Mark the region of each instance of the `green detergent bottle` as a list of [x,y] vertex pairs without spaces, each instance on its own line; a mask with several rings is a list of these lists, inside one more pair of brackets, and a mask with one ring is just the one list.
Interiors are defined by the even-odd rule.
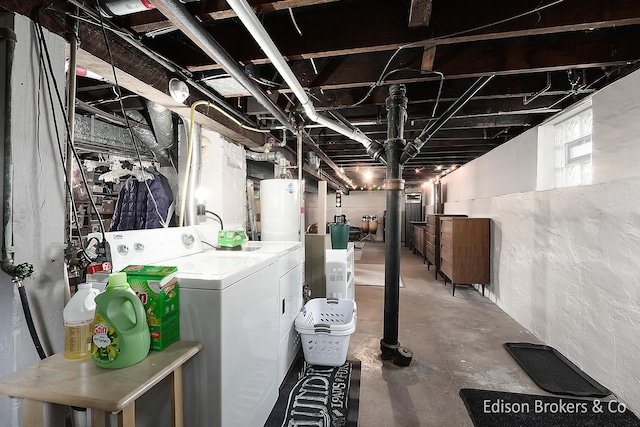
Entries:
[[126,367],[140,362],[147,356],[150,349],[150,335],[143,304],[128,284],[125,272],[109,274],[109,281],[105,291],[95,297],[96,309],[95,314],[92,347],[92,359],[98,367],[114,369]]

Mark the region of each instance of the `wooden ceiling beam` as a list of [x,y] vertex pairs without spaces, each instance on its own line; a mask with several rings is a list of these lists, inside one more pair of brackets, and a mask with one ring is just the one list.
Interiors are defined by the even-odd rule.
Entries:
[[[430,34],[427,28],[411,29],[407,27],[408,10],[403,1],[372,0],[365,2],[339,2],[328,5],[319,11],[311,8],[303,8],[296,10],[295,19],[304,36],[298,34],[288,14],[278,14],[266,15],[263,20],[263,25],[284,57],[290,60],[313,59],[380,51],[393,50],[406,43],[416,42],[429,38]],[[208,30],[216,41],[225,48],[230,55],[243,64],[264,64],[270,62],[241,23],[233,21],[226,21],[208,26]],[[185,47],[181,38],[171,34],[158,36],[148,41],[149,45],[162,51],[170,58],[189,65],[191,71],[201,71],[217,68],[209,61],[203,61],[202,56],[190,53]]]
[[[155,31],[175,28],[171,22],[164,17],[160,12],[152,10],[129,15],[114,19],[115,22],[124,27],[128,27],[139,34],[143,34]],[[185,3],[188,10],[204,22],[215,21],[219,21],[236,17],[235,13],[230,7],[226,1],[220,0],[211,1]],[[260,14],[278,11],[334,2],[339,0],[248,0],[254,11]]]
[[[561,34],[627,26],[640,24],[640,6],[634,1],[614,2],[604,2],[600,0],[587,0],[588,5],[568,0],[540,12],[493,26],[488,24],[535,9],[539,2],[501,0],[492,2],[491,9],[495,12],[488,16],[484,4],[473,3],[468,0],[435,3],[430,27],[409,29],[407,25],[406,8],[402,2],[376,1],[367,2],[367,7],[362,7],[362,3],[357,3],[324,8],[318,11],[301,9],[296,15],[296,20],[303,32],[303,41],[295,31],[288,15],[282,14],[264,17],[265,27],[284,56],[290,60],[329,57],[394,50],[398,47],[410,44],[416,47],[453,44],[551,34]],[[213,25],[210,32],[235,58],[244,63],[263,64],[269,62],[239,23]],[[192,67],[207,67],[213,64],[191,62]],[[467,34],[455,35],[484,26],[488,27]],[[171,43],[168,38],[161,43]]]
[[[563,70],[574,68],[611,67],[635,61],[640,57],[640,43],[635,42],[640,26],[608,29],[585,33],[569,33],[553,36],[545,36],[440,46],[436,52],[434,60],[434,69],[444,74],[446,79],[469,78],[492,74],[505,75]],[[362,93],[366,93],[372,82],[378,81],[391,56],[390,52],[378,52],[373,54],[351,55],[342,59],[338,67],[329,68],[314,79],[310,89],[327,91],[341,89],[362,88]],[[421,49],[403,49],[395,58],[388,70],[407,68],[419,70],[422,58]],[[434,75],[423,75],[414,71],[401,71],[386,78],[385,84],[408,83],[438,79]]]
[[411,3],[409,17],[409,22],[408,26],[411,28],[428,26],[430,22],[432,10],[432,0],[411,0]]
[[[491,1],[491,14],[487,14],[487,3],[479,3],[472,0],[454,0],[443,2],[437,2],[433,5],[431,28],[433,32],[430,44],[446,44],[471,42],[570,32],[592,31],[596,29],[610,28],[640,24],[640,3],[632,0],[609,2],[598,0],[566,0],[558,2],[549,2],[550,7],[542,6],[538,0],[524,0],[516,2],[505,0]],[[445,19],[445,17],[455,17],[455,19]],[[533,13],[526,13],[534,10],[539,10]]]

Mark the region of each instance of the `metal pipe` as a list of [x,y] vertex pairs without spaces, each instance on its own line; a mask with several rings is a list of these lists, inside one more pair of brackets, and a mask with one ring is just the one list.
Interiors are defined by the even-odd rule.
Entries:
[[[105,22],[107,29],[112,30],[112,33],[120,38],[163,67],[170,72],[178,74],[185,82],[208,97],[230,114],[252,126],[256,125],[250,119],[231,107],[220,97],[196,82],[184,71],[180,69],[175,65],[148,48],[138,40],[128,34],[121,31],[115,31]],[[69,4],[74,5],[98,21],[100,21],[100,17],[97,12],[83,3],[76,0],[68,0]]]
[[16,34],[10,28],[2,28],[0,31],[0,39],[6,40],[5,83],[5,90],[4,129],[4,142],[3,165],[4,169],[3,196],[3,234],[2,257],[1,266],[2,270],[13,276],[12,271],[14,267],[13,226],[13,166],[11,120],[12,98],[12,91],[11,86],[13,61],[16,41],[17,42]]
[[148,99],[146,103],[148,113],[151,121],[151,125],[159,148],[165,150],[170,148],[174,143],[174,133],[172,112],[167,108]]
[[302,151],[303,145],[303,133],[302,129],[298,129],[296,134],[297,138],[297,156],[298,178],[298,182],[299,198],[300,206],[299,213],[300,211],[299,220],[300,239],[304,248],[305,240],[304,199],[303,165],[303,155]]
[[401,241],[401,201],[404,188],[404,181],[402,177],[402,166],[400,162],[400,157],[404,144],[403,136],[404,126],[407,116],[406,108],[408,102],[404,85],[391,85],[390,94],[386,101],[386,107],[388,111],[388,120],[387,139],[384,144],[387,164],[387,174],[383,185],[386,191],[385,254],[385,280],[383,337],[380,343],[383,360],[394,359],[398,353],[399,346],[398,337],[399,295],[400,259]]
[[[320,158],[323,161],[330,167],[333,169],[337,176],[341,178],[351,189],[355,189],[356,187],[352,180],[346,176],[342,170],[326,155],[323,150],[321,150],[309,134],[305,131],[303,131],[303,141],[311,147],[311,148]],[[379,159],[383,159],[382,155]]]
[[181,2],[174,0],[154,0],[154,4],[158,10],[208,55],[212,59],[218,63],[256,98],[257,101],[261,104],[284,126],[293,133],[295,129],[282,110],[268,97],[266,93],[253,82],[227,52],[215,41],[211,35],[202,25],[187,9]]
[[311,120],[335,131],[355,141],[359,142],[366,148],[367,152],[374,160],[378,160],[384,152],[384,147],[377,142],[372,140],[362,133],[359,129],[347,127],[341,123],[319,115],[316,111],[312,103],[295,75],[284,59],[282,55],[249,5],[245,0],[227,0],[227,2],[264,52],[271,61],[273,65],[298,99],[306,114]]
[[489,76],[483,76],[477,79],[471,87],[459,98],[434,122],[425,128],[421,134],[412,142],[407,144],[400,159],[400,163],[404,165],[409,160],[413,158],[417,155],[424,144],[451,118],[478,92],[495,76],[491,75]]
[[[166,137],[160,144],[159,135],[166,131],[157,132],[156,127],[156,122],[153,122],[152,110],[148,109],[154,127],[150,128],[146,119],[143,114],[136,110],[130,110],[124,113],[136,123],[129,122],[129,127],[134,136],[143,143],[145,147],[151,151],[161,166],[170,166],[172,165],[167,148],[162,144],[167,144]],[[169,125],[170,139],[169,146],[172,144],[173,136],[172,118],[169,110],[165,110],[169,112]],[[163,108],[165,107],[157,106]]]
[[282,159],[286,159],[283,153],[278,151],[272,152],[256,152],[246,151],[245,156],[248,159],[255,161],[267,161],[278,162]]
[[185,192],[182,193],[185,199],[184,218],[184,226],[197,225],[196,198],[196,191],[200,182],[201,158],[201,126],[194,122],[192,117],[188,119],[183,118],[186,132],[191,148],[191,155],[187,157],[189,162],[187,174],[188,180]]
[[[66,179],[70,186],[73,179],[73,153],[72,149],[75,138],[75,105],[77,82],[76,72],[78,43],[75,36],[78,32],[78,19],[73,19],[73,34],[70,41],[70,52],[69,63],[67,103],[68,127],[69,131],[68,140],[66,147],[66,156],[65,160],[66,166]],[[70,251],[72,239],[71,218],[73,210],[73,202],[71,193],[67,190],[65,200],[66,211],[65,234],[67,247]]]

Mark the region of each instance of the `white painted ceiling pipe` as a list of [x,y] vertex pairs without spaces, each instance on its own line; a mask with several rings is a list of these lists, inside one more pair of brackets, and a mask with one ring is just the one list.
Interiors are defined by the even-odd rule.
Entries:
[[371,140],[359,130],[350,128],[338,122],[320,115],[316,111],[311,101],[297,79],[297,78],[284,59],[282,55],[262,25],[246,0],[227,0],[227,2],[235,12],[255,40],[267,56],[298,99],[303,107],[307,116],[313,121],[337,132],[349,138],[362,144],[369,151],[373,144],[377,146],[370,154],[376,159],[381,155],[383,149],[381,145]]

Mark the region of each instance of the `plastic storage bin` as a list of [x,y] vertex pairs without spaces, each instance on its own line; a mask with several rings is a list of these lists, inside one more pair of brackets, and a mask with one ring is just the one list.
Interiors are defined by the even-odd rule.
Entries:
[[300,333],[305,361],[311,365],[332,366],[340,366],[345,363],[351,334],[355,331],[357,318],[357,307],[355,301],[346,299],[324,298],[316,298],[307,302],[295,319],[295,329]]

